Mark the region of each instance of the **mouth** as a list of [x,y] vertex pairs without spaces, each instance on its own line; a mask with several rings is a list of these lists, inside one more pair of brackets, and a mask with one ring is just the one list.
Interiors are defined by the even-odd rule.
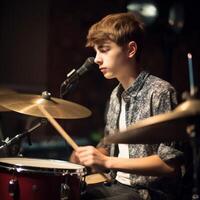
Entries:
[[105,67],[101,67],[99,68],[102,73],[106,73],[108,70],[109,69]]

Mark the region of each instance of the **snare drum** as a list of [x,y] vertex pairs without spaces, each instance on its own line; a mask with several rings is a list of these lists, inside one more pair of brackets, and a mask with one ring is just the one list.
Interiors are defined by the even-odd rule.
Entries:
[[64,161],[44,159],[23,158],[17,157],[11,158],[0,158],[0,200],[46,200],[44,199],[52,200],[79,200],[82,192],[84,192],[82,188],[83,183],[83,178],[86,173],[86,169],[82,166]]

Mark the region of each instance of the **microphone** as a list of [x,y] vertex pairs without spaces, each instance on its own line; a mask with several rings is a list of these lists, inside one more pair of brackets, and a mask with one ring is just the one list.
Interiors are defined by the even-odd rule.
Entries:
[[[80,77],[83,76],[83,75],[94,67],[94,65],[98,65],[94,63],[94,57],[88,57],[82,66],[78,69],[77,70],[73,69],[67,74],[67,78],[61,85],[60,95],[61,97],[65,95],[71,90],[75,88],[75,87],[78,83]],[[62,93],[62,88],[65,87],[65,91],[63,92]]]

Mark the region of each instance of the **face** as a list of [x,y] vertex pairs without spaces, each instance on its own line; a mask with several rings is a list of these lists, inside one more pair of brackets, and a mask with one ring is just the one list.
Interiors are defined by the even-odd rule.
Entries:
[[106,42],[100,45],[95,45],[94,48],[96,52],[95,60],[94,60],[99,66],[100,71],[103,73],[104,77],[108,79],[117,78],[123,74],[120,73],[123,73],[123,66],[125,66],[127,64],[128,60],[128,56],[127,49],[124,45],[124,47],[119,46],[115,43],[111,41],[106,41]]

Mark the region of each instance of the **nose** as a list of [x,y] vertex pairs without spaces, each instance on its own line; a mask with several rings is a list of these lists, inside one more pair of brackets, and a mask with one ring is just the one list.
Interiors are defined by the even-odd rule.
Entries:
[[100,55],[98,54],[100,53],[96,53],[96,55],[94,61],[96,64],[101,65],[102,63],[102,59]]

